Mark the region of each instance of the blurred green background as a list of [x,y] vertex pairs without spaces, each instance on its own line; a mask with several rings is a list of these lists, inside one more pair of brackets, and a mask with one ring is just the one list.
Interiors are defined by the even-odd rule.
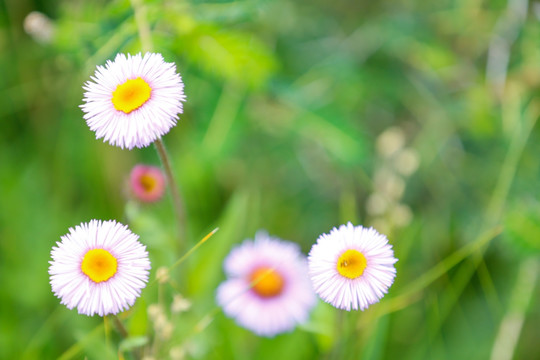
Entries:
[[[98,66],[119,52],[138,53],[141,49],[133,8],[128,0],[63,1],[1,0],[0,13],[0,359],[134,358],[154,348],[156,358],[248,359],[539,359],[538,326],[540,319],[540,203],[538,198],[540,130],[536,123],[540,110],[540,3],[523,0],[360,1],[344,0],[144,1],[143,16],[151,26],[154,49],[176,65],[183,78],[188,99],[178,125],[164,137],[187,210],[187,238],[181,240],[188,249],[216,226],[221,230],[171,273],[171,282],[147,286],[134,308],[120,316],[131,335],[122,341],[113,330],[105,340],[106,323],[66,309],[51,292],[47,272],[51,247],[73,226],[91,219],[116,219],[129,225],[151,252],[153,278],[158,267],[171,265],[181,256],[170,198],[154,205],[140,205],[126,197],[125,180],[136,163],[160,164],[154,147],[125,151],[97,140],[82,118],[83,84]],[[383,301],[358,314],[338,311],[320,301],[308,323],[289,334],[261,340],[215,310],[214,289],[223,280],[222,261],[232,246],[264,227],[270,234],[299,243],[306,254],[321,233],[348,221],[374,227],[388,236],[398,259],[396,281]],[[145,309],[156,302],[165,307],[173,334],[161,335]],[[193,303],[185,313],[172,315],[168,307],[179,292]]]

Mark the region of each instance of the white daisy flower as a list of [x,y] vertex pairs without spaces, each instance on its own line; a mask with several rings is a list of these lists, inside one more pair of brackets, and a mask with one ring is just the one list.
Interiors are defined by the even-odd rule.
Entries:
[[146,53],[143,58],[142,54],[133,55],[118,54],[113,62],[108,60],[105,66],[98,66],[94,76],[82,88],[86,90],[83,101],[86,103],[80,106],[85,113],[84,118],[91,130],[95,132],[97,140],[101,138],[113,145],[129,149],[146,147],[165,134],[175,125],[178,118],[178,114],[183,112],[183,102],[186,98],[184,92],[184,85],[174,63],[166,63],[161,54]]
[[217,301],[227,316],[234,318],[238,324],[261,336],[271,337],[277,334],[293,330],[296,325],[307,320],[310,311],[316,302],[316,298],[307,275],[307,263],[305,258],[301,253],[298,245],[272,237],[264,232],[257,232],[254,241],[247,240],[233,249],[224,261],[224,268],[228,279],[217,288]]
[[95,314],[101,316],[118,313],[131,307],[146,284],[151,266],[145,247],[138,240],[138,236],[130,231],[126,226],[114,221],[101,221],[93,220],[70,229],[68,234],[64,235],[51,252],[52,260],[49,267],[50,281],[54,294],[70,309],[77,308],[79,313],[91,316]]
[[322,234],[312,248],[308,256],[309,272],[315,291],[324,301],[338,308],[348,310],[364,310],[370,305],[379,301],[388,291],[393,282],[396,275],[394,264],[397,260],[394,256],[393,250],[386,237],[372,228],[365,228],[361,226],[354,226],[349,222],[348,224],[332,229],[329,234]]

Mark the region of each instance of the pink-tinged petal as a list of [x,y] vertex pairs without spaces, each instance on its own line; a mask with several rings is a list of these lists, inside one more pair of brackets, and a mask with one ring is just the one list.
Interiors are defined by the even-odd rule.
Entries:
[[[52,260],[49,267],[50,281],[53,293],[70,309],[77,308],[79,313],[91,316],[95,314],[102,316],[113,314],[126,310],[133,304],[146,284],[151,266],[145,246],[138,241],[138,236],[130,231],[126,226],[114,221],[103,221],[94,220],[69,229],[69,233],[61,237],[61,241],[56,243],[51,252]],[[110,253],[117,261],[117,266],[115,274],[105,281],[95,282],[82,271],[81,265],[86,253],[93,249],[103,249]]]
[[[129,149],[146,147],[165,134],[176,124],[178,117],[183,111],[183,103],[186,99],[184,92],[184,86],[180,74],[177,73],[175,64],[165,62],[161,54],[147,53],[143,56],[139,54],[133,55],[118,54],[113,62],[108,60],[105,66],[98,66],[93,77],[82,86],[85,91],[83,100],[84,104],[80,106],[84,113],[84,118],[91,130],[95,132],[97,139],[103,138],[112,145]],[[116,109],[112,101],[113,93],[120,84],[141,77],[151,88],[150,98],[138,108],[128,113]]]
[[[386,237],[372,228],[365,228],[361,226],[354,226],[350,223],[332,229],[329,234],[321,234],[308,255],[309,273],[315,291],[324,301],[338,308],[346,310],[364,310],[381,299],[393,283],[396,273],[394,265],[397,260],[394,256],[393,250]],[[348,250],[355,250],[361,253],[367,261],[367,265],[359,277],[352,279],[341,275],[337,268],[338,258]]]
[[[254,241],[246,240],[240,245],[232,249],[224,262],[224,268],[228,278],[218,287],[216,299],[226,315],[235,319],[239,325],[248,329],[260,336],[272,337],[278,334],[291,331],[299,324],[305,322],[308,318],[311,310],[315,304],[316,298],[307,275],[307,262],[298,245],[272,237],[264,232],[257,232]],[[260,268],[269,269],[283,281],[283,286],[279,293],[264,296],[257,292],[252,280],[253,272]]]
[[137,200],[144,202],[155,202],[161,199],[165,192],[166,186],[165,176],[160,168],[155,166],[140,165],[140,164],[133,168],[130,174],[129,183],[130,191]]

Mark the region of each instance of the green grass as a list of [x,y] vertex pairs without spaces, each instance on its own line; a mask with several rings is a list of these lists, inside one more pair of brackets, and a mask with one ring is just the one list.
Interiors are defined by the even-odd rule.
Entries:
[[[156,359],[168,359],[182,348],[192,359],[531,359],[540,357],[537,339],[540,257],[540,203],[537,196],[540,144],[538,124],[540,77],[540,26],[530,5],[525,17],[514,16],[503,1],[384,1],[375,2],[325,1],[143,1],[143,15],[137,21],[130,1],[68,1],[6,0],[0,4],[0,295],[0,359],[134,359],[153,350]],[[388,235],[398,260],[396,281],[382,301],[363,312],[342,312],[320,301],[308,321],[293,332],[270,339],[259,338],[227,318],[215,304],[215,289],[224,278],[222,262],[232,247],[264,228],[271,234],[297,243],[306,254],[319,235],[347,221],[373,227]],[[149,43],[181,72],[188,100],[178,125],[163,137],[187,212],[185,238],[180,239],[170,193],[160,204],[142,205],[125,198],[123,188],[130,170],[136,163],[160,164],[155,147],[126,151],[98,141],[82,119],[82,85],[96,68],[119,52],[140,52]],[[51,292],[47,272],[51,247],[73,226],[94,218],[126,222],[148,248],[152,263],[152,280],[159,266],[171,267],[191,248],[197,248],[169,272],[172,281],[162,284],[151,280],[132,309],[117,316],[130,334],[123,340],[112,318],[87,317],[65,308]],[[176,315],[166,312],[175,329],[170,340],[159,339],[146,309],[157,302],[167,309],[178,292],[193,302],[189,311]],[[35,9],[49,16],[55,27],[55,37],[41,44],[23,30],[25,16]],[[392,155],[384,153],[396,140],[381,149],[381,135],[391,127],[399,132],[404,144]],[[419,161],[411,172],[401,171],[405,154]],[[140,29],[149,26],[151,38],[141,41]],[[198,247],[199,241],[218,226],[220,230]],[[377,211],[377,197],[385,200]]]

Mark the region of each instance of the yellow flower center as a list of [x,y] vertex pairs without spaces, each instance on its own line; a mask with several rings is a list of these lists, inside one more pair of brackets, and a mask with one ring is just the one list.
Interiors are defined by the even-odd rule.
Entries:
[[153,191],[157,184],[157,182],[154,176],[146,174],[143,174],[140,179],[140,183],[143,188],[146,192],[150,192]]
[[103,249],[92,249],[86,253],[81,264],[81,271],[85,274],[94,282],[98,283],[109,280],[117,271],[117,259],[109,252]]
[[262,267],[257,269],[251,273],[250,280],[253,285],[252,290],[258,295],[265,298],[272,297],[279,295],[282,291],[285,283],[283,277],[273,269],[268,267]]
[[365,257],[362,253],[358,251],[353,249],[349,249],[342,254],[338,259],[336,267],[339,273],[343,276],[350,279],[356,279],[362,275],[367,265],[367,261]]
[[128,80],[122,84],[118,85],[116,89],[113,93],[112,102],[116,110],[122,111],[127,114],[134,110],[136,110],[149,100],[151,93],[151,89],[147,82],[145,82],[142,78],[138,77],[139,78]]

